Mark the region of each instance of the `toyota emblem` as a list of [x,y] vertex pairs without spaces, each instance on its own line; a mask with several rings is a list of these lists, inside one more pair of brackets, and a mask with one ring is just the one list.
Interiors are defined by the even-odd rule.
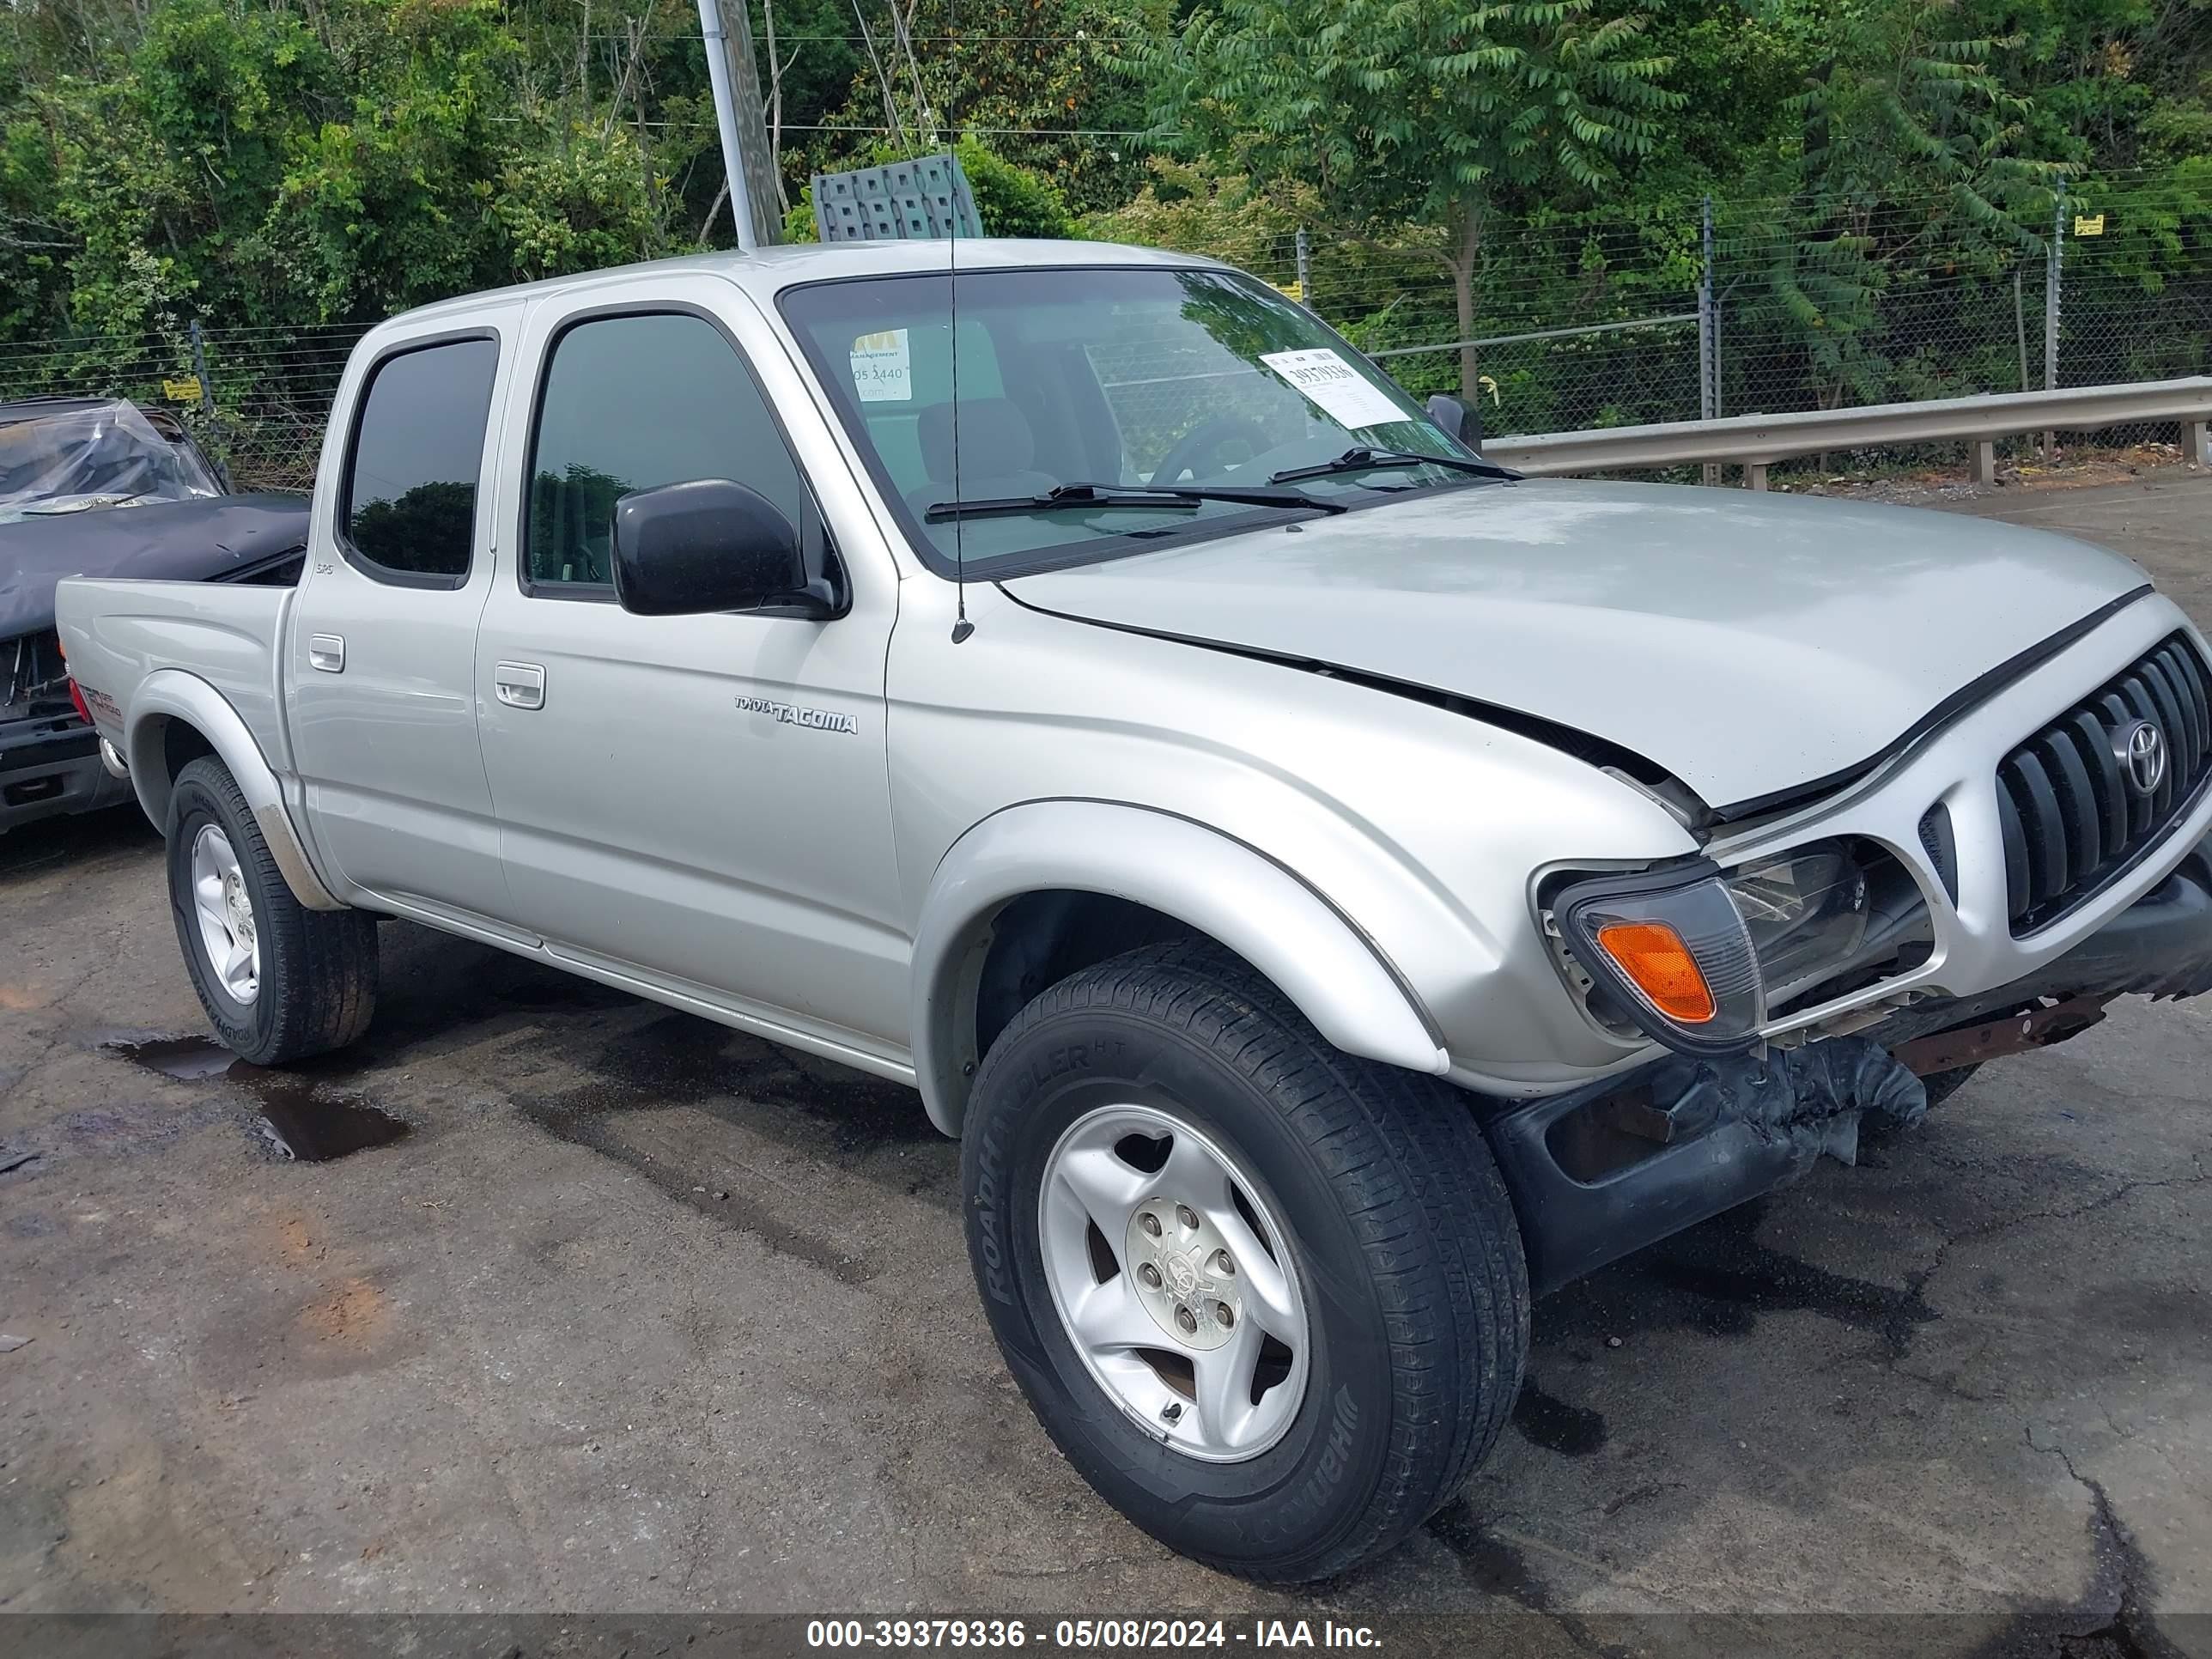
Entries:
[[2165,778],[2167,764],[2167,744],[2160,728],[2148,720],[2139,720],[2118,732],[2113,741],[2115,756],[2136,796],[2147,798],[2155,793]]

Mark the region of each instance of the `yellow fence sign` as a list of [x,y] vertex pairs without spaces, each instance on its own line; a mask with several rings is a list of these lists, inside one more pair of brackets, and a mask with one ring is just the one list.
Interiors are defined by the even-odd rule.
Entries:
[[201,398],[201,386],[197,379],[164,380],[162,383],[163,395],[170,400],[179,402],[196,402]]
[[2074,222],[2074,234],[2078,237],[2090,237],[2100,236],[2105,233],[2106,216],[2101,213],[2094,216],[2077,216]]

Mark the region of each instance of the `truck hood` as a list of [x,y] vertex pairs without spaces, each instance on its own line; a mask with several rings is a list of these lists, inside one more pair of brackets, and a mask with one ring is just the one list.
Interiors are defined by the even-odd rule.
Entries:
[[1066,570],[1010,578],[1002,584],[1019,602],[1065,617],[1340,668],[1473,700],[1603,738],[1657,763],[1717,808],[1744,803],[1863,767],[1960,690],[2147,582],[2143,571],[2118,554],[2073,539],[1959,515],[1840,501],[1674,486],[1526,480],[1510,486],[1475,487]]

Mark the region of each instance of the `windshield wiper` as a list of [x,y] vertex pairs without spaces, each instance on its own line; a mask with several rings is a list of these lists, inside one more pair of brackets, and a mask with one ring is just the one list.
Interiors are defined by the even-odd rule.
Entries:
[[1061,484],[1045,493],[1030,496],[934,502],[922,514],[929,523],[976,517],[1006,515],[1065,507],[1093,509],[1193,507],[1209,501],[1334,513],[1347,510],[1342,502],[1316,499],[1297,492],[1269,488],[1202,485],[1109,485],[1079,482]]
[[1510,469],[1478,458],[1427,455],[1394,450],[1355,447],[1328,461],[1274,472],[1268,483],[1278,485],[1301,480],[1382,468],[1404,468],[1431,465],[1480,476],[1504,480],[1516,480],[1523,476]]

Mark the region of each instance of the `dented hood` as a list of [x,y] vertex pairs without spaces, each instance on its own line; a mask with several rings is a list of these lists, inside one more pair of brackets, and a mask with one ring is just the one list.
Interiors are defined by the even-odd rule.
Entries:
[[1610,740],[1657,763],[1717,808],[1789,789],[1864,764],[1961,688],[2146,582],[2142,571],[2118,554],[2063,537],[1947,514],[1824,499],[1674,486],[1532,480],[1437,492],[1409,501],[1071,569],[1008,579],[1004,585],[1021,602],[1065,616],[1356,671],[1502,707]]

